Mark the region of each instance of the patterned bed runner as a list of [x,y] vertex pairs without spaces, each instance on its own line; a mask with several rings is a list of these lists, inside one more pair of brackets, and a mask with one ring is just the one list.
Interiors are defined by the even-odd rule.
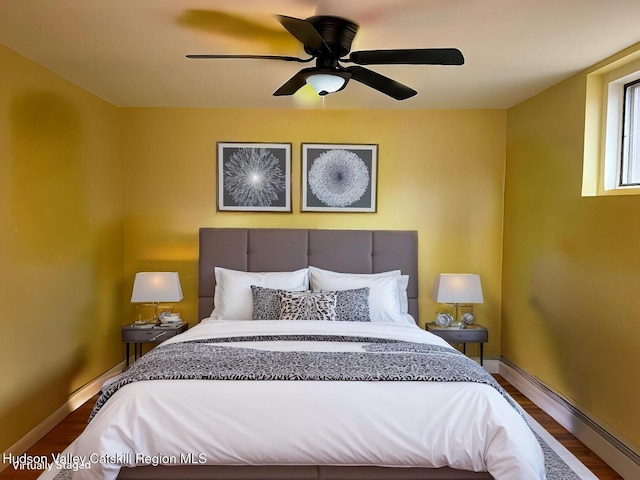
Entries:
[[442,346],[356,337],[340,337],[339,341],[366,342],[361,352],[268,351],[251,348],[222,346],[218,343],[264,340],[327,340],[336,341],[336,337],[314,336],[261,336],[257,337],[240,337],[194,341],[160,345],[142,357],[102,389],[90,417],[89,422],[111,396],[121,387],[133,382],[151,380],[201,379],[206,380],[242,380],[341,381],[418,381],[471,382],[487,384],[497,389],[515,409],[515,404],[493,377],[478,364],[454,349]]

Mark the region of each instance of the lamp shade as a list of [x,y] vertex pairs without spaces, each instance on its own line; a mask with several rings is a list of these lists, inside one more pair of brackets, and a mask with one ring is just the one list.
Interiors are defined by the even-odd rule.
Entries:
[[177,272],[138,272],[135,277],[131,300],[132,303],[148,303],[171,302],[178,302],[182,300],[183,296],[179,277]]
[[473,274],[438,274],[436,278],[433,291],[433,298],[439,303],[443,303],[458,304],[462,303],[466,304],[483,303],[483,297],[479,275]]
[[306,78],[306,83],[310,85],[316,93],[322,96],[331,93],[333,93],[339,90],[344,86],[346,79],[339,75],[325,74],[314,74]]

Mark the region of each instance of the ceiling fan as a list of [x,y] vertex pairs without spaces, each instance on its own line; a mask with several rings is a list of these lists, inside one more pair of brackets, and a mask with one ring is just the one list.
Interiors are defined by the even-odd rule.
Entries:
[[[456,48],[401,49],[391,50],[374,50],[350,52],[352,42],[359,27],[357,23],[345,18],[333,16],[313,16],[306,19],[300,19],[283,15],[273,15],[283,27],[304,45],[304,50],[311,56],[305,59],[291,56],[269,55],[243,55],[189,54],[186,58],[205,59],[221,59],[228,58],[277,60],[306,63],[316,60],[315,67],[303,68],[273,93],[274,96],[293,95],[307,83],[321,96],[343,90],[351,78],[397,100],[403,100],[418,94],[415,90],[392,79],[364,67],[361,65],[388,65],[392,64],[419,65],[464,65],[464,55]],[[353,63],[353,66],[344,67],[340,63]]]

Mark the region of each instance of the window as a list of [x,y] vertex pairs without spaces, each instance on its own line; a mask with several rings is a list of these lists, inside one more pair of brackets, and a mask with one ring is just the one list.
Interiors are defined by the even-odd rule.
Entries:
[[640,186],[640,78],[624,85],[623,94],[623,106],[620,166],[620,186]]
[[583,196],[631,195],[640,195],[640,48],[601,66],[587,74],[582,193]]

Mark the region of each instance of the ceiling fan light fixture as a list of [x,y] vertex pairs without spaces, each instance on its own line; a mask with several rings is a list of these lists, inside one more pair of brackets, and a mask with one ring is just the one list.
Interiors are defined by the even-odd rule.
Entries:
[[311,75],[306,78],[306,83],[310,85],[316,93],[321,96],[336,92],[343,88],[347,80],[343,76],[331,74],[326,74],[315,74]]

